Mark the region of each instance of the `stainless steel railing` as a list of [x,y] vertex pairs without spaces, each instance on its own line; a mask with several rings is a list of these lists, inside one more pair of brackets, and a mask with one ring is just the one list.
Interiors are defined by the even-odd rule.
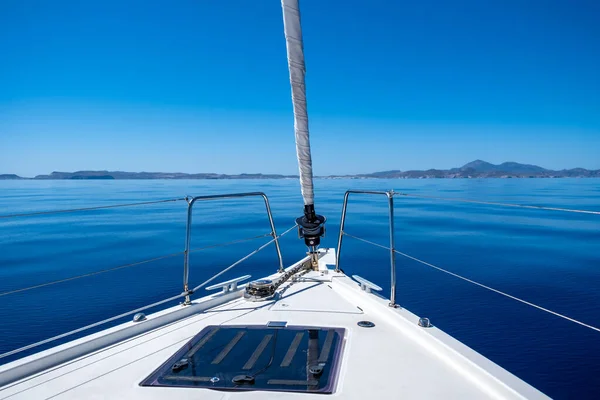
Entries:
[[[343,236],[348,236],[363,242],[390,251],[391,281],[390,307],[397,307],[396,298],[396,276],[395,255],[397,254],[413,261],[471,284],[547,313],[600,333],[600,328],[536,304],[474,280],[400,251],[395,248],[394,231],[394,206],[393,197],[397,196],[430,200],[445,201],[503,207],[519,208],[593,215],[600,215],[600,211],[592,210],[572,209],[539,205],[506,203],[455,198],[448,198],[435,196],[395,192],[391,190],[387,191],[375,191],[347,190],[344,197],[336,257],[336,271],[340,271],[340,262]],[[349,194],[363,194],[384,195],[388,198],[389,216],[389,231],[390,243],[389,247],[344,232]]]
[[[0,220],[21,217],[27,217],[61,213],[81,212],[95,210],[155,204],[159,203],[187,201],[187,219],[185,245],[184,251],[150,259],[58,280],[0,293],[0,297],[74,280],[177,256],[184,255],[184,291],[174,296],[68,332],[1,354],[0,359],[22,352],[119,319],[181,298],[189,305],[189,296],[212,281],[273,243],[275,244],[279,261],[279,271],[283,270],[283,262],[278,239],[293,230],[295,225],[280,235],[276,234],[269,202],[267,196],[261,192],[242,193],[179,198],[124,204],[120,204],[64,210],[53,210],[4,215],[0,215]],[[340,264],[343,236],[348,236],[389,251],[391,280],[390,307],[397,307],[396,298],[396,254],[483,288],[564,319],[594,330],[600,332],[600,328],[590,325],[532,303],[462,276],[399,251],[395,248],[394,227],[394,196],[408,197],[508,207],[515,207],[553,211],[590,214],[600,215],[600,211],[568,209],[563,208],[490,202],[401,193],[391,191],[374,191],[348,190],[344,197],[336,257],[336,271],[340,271]],[[271,229],[270,233],[249,238],[194,249],[190,249],[192,230],[192,211],[194,203],[198,201],[248,197],[263,197]],[[350,194],[361,195],[384,195],[388,198],[389,216],[389,247],[354,236],[344,231],[348,202]],[[204,282],[190,290],[188,286],[189,274],[189,255],[193,252],[257,239],[268,236],[272,236],[271,240],[219,272]]]
[[198,196],[190,198],[185,197],[188,204],[187,216],[186,237],[184,255],[184,267],[183,278],[184,292],[188,293],[186,296],[186,304],[190,304],[190,299],[189,295],[194,292],[189,289],[188,283],[189,279],[189,259],[191,239],[192,219],[192,213],[194,204],[198,201],[203,201],[223,199],[250,197],[262,197],[264,202],[271,229],[270,236],[273,237],[279,261],[279,272],[284,270],[283,260],[279,243],[274,224],[271,210],[268,198],[264,192],[248,192],[246,193],[240,193],[217,195]]
[[[187,216],[185,246],[184,251],[158,257],[151,259],[133,262],[128,264],[58,280],[21,288],[15,289],[0,293],[0,297],[83,278],[164,259],[180,255],[184,255],[184,291],[174,296],[106,319],[35,343],[0,354],[0,360],[37,347],[90,329],[157,306],[179,299],[184,297],[184,305],[192,303],[189,296],[215,279],[270,245],[274,242],[276,249],[279,263],[278,272],[284,271],[283,260],[279,243],[279,238],[293,230],[296,225],[288,229],[281,235],[277,235],[268,198],[265,193],[259,192],[199,196],[133,203],[119,204],[63,210],[40,211],[16,214],[0,215],[0,220],[6,219],[63,213],[80,212],[95,210],[155,204],[159,203],[185,201],[187,202]],[[191,249],[192,225],[192,213],[194,204],[198,201],[204,201],[221,199],[240,198],[246,197],[263,197],[271,231],[266,234],[244,239],[235,240],[231,242]],[[270,236],[273,238],[253,251],[217,273],[207,280],[190,290],[188,285],[189,277],[189,257],[190,253],[216,247],[225,246]]]
[[344,196],[340,226],[340,230],[338,240],[336,256],[336,272],[340,272],[340,260],[342,245],[342,240],[344,235],[351,236],[344,231],[348,199],[350,194],[359,194],[384,195],[388,198],[389,216],[389,235],[390,245],[389,249],[390,253],[390,271],[391,277],[390,300],[389,307],[397,307],[396,298],[396,271],[394,225],[394,203],[393,198],[394,194],[394,190],[386,191],[375,191],[347,190]]

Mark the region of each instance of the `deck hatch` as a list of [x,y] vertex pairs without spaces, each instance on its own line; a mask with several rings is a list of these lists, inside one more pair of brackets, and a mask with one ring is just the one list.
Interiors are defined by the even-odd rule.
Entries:
[[139,385],[144,386],[208,388],[222,390],[261,390],[293,392],[305,392],[329,394],[333,393],[337,379],[344,334],[344,328],[289,326],[281,328],[269,327],[264,325],[240,326],[221,326],[207,326],[180,349]]

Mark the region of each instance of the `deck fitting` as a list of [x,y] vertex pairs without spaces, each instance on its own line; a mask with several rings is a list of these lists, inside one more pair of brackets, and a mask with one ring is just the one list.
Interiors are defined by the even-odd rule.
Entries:
[[133,322],[140,322],[146,320],[146,316],[145,314],[140,312],[141,313],[136,313],[133,317]]
[[425,328],[429,328],[433,326],[430,322],[429,318],[419,318],[418,325]]
[[360,321],[356,324],[360,327],[366,328],[370,328],[375,327],[375,324],[373,322],[369,321]]

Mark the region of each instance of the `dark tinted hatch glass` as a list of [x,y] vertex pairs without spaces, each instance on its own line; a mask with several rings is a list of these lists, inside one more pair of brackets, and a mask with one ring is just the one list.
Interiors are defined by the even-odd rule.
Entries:
[[323,393],[332,393],[335,386],[344,333],[343,328],[309,327],[291,326],[276,328],[261,326],[208,326],[193,338],[153,373],[140,384],[144,386],[194,387],[227,390],[266,390]]

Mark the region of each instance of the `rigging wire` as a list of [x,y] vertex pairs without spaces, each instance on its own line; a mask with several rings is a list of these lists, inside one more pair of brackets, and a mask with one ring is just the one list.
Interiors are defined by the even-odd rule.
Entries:
[[[587,214],[600,215],[600,211],[575,209],[567,209],[567,208],[520,204],[482,201],[466,199],[414,194],[398,192],[394,192],[395,196],[409,197],[436,200],[477,204],[507,207],[545,210],[550,211],[556,211]],[[66,213],[97,210],[124,207],[147,205],[171,202],[183,201],[187,198],[174,198],[172,199],[167,199],[154,201],[116,204],[112,205],[87,207],[70,209],[41,211],[27,213],[23,213],[0,215],[0,219],[46,215],[61,213]]]
[[[0,354],[0,359],[28,350],[77,333],[108,323],[138,312],[181,298],[185,297],[190,294],[187,291],[171,297],[115,316],[62,334],[19,348],[2,354]],[[207,284],[214,279],[232,268],[248,258],[291,231],[298,226],[294,225],[283,233],[275,237],[249,254],[203,283],[194,289],[193,292]],[[183,254],[183,252],[179,252],[178,254]],[[260,236],[264,237],[265,235]]]
[[[595,331],[600,332],[600,328],[583,322],[528,301],[483,284],[455,273],[407,254],[394,249],[393,248],[394,253],[422,264],[467,282],[501,295],[516,301],[553,315],[566,320],[577,324]],[[380,244],[343,232],[343,235],[351,237],[358,240],[390,251],[390,248]]]
[[[53,285],[96,275],[140,265],[174,257],[185,254],[181,251],[145,260],[135,262],[119,266],[70,277],[62,279],[31,286],[0,293],[0,297],[39,288]],[[217,244],[191,249],[189,253],[201,251],[212,248],[223,247],[230,245],[262,238],[272,235],[269,233],[265,234],[243,239],[240,239],[224,243]]]
[[54,214],[61,213],[65,213],[106,209],[114,208],[135,206],[155,204],[180,201],[187,200],[184,198],[175,198],[173,199],[168,199],[152,201],[132,203],[114,204],[112,205],[98,206],[59,210],[38,211],[36,212],[0,215],[0,219],[5,219],[9,218],[34,216]]
[[271,244],[297,227],[297,223],[295,225],[285,231],[281,234],[275,237],[240,259],[235,262],[229,266],[194,288],[193,288],[192,292],[195,292],[226,272],[230,270],[241,263],[262,250]]
[[137,313],[145,310],[186,296],[185,292],[177,295],[127,312],[118,315],[80,328],[43,340],[8,352],[0,354],[0,359],[4,358],[23,351],[66,337],[104,324],[110,322],[123,318],[129,315]]
[[410,197],[437,200],[458,202],[476,204],[500,206],[505,207],[509,207],[531,209],[535,209],[551,211],[557,211],[574,213],[578,213],[600,215],[600,211],[587,210],[573,209],[569,209],[557,207],[553,207],[532,205],[528,205],[509,203],[493,202],[454,198],[434,196],[423,195],[406,193],[394,192],[395,197],[396,196]]

